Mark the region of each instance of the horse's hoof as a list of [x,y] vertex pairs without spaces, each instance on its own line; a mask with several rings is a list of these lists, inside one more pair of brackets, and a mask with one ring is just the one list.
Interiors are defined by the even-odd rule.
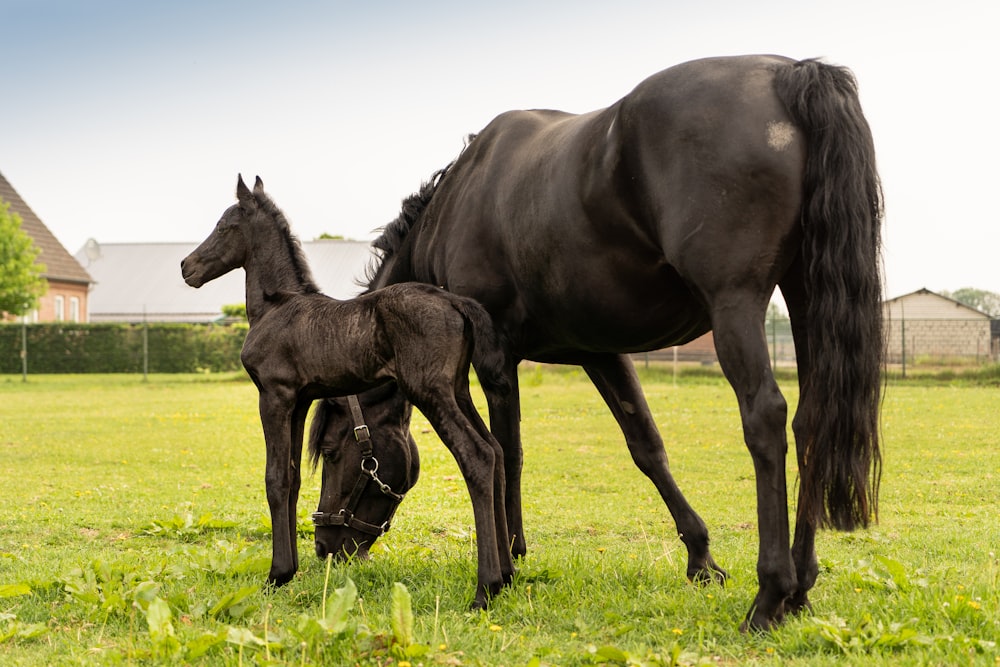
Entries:
[[701,585],[706,585],[716,583],[724,587],[729,575],[725,570],[717,565],[713,560],[709,559],[707,563],[697,568],[689,569],[688,574],[688,579],[693,583]]
[[787,613],[795,615],[805,612],[812,612],[812,606],[810,602],[806,591],[794,593],[785,603],[785,608]]
[[772,630],[782,623],[785,615],[785,607],[783,602],[772,614],[763,613],[759,607],[752,608],[743,622],[740,626],[740,632],[746,634],[750,632],[759,633],[764,633]]

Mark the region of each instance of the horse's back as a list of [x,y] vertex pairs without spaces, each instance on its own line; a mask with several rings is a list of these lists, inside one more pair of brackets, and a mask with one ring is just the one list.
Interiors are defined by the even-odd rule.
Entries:
[[[772,88],[773,72],[791,60],[767,56],[694,60],[651,76],[618,102],[604,109],[579,115],[548,111],[523,111],[503,113],[478,134],[445,177],[421,222],[412,262],[416,278],[483,301],[529,359],[571,350],[628,352],[682,342],[708,330],[711,324],[707,302],[722,286],[744,280],[764,292],[791,259],[804,153],[803,143]],[[760,268],[762,255],[770,266]],[[729,272],[717,270],[723,261]]]
[[[621,102],[622,144],[630,178],[644,207],[642,217],[652,224],[665,257],[685,279],[698,285],[706,297],[724,286],[713,281],[731,282],[743,266],[747,272],[743,279],[777,280],[777,275],[756,275],[762,254],[789,253],[798,247],[795,229],[801,204],[805,143],[801,131],[796,128],[773,87],[775,72],[795,61],[778,56],[743,56],[696,60],[670,68],[645,80]],[[775,262],[777,271],[785,268],[792,257],[782,256]],[[718,259],[724,259],[731,272],[719,271]]]

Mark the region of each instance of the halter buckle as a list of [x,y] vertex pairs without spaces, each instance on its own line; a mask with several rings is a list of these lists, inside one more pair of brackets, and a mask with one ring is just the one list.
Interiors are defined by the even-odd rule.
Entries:
[[357,442],[361,442],[370,441],[370,433],[367,424],[362,424],[355,427],[354,430],[354,434]]

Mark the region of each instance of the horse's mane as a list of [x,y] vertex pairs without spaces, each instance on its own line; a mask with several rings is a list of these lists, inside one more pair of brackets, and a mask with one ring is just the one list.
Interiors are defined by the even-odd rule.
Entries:
[[255,199],[260,209],[274,221],[275,225],[280,232],[288,251],[294,273],[303,294],[319,293],[320,290],[313,277],[306,256],[299,240],[291,231],[290,226],[284,214],[267,194],[260,192],[254,192]]
[[[457,158],[443,168],[435,172],[428,181],[422,183],[420,189],[403,200],[400,214],[397,218],[382,228],[380,234],[370,245],[377,251],[366,268],[363,281],[359,282],[360,287],[368,288],[377,277],[381,268],[385,262],[397,253],[413,227],[428,207],[441,182],[459,158]],[[465,151],[475,138],[476,134],[469,134],[459,157]]]

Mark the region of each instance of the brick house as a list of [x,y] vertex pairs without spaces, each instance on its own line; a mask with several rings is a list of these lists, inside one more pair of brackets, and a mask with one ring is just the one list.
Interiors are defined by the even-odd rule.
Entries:
[[905,353],[907,360],[927,357],[943,359],[952,358],[968,358],[985,359],[991,356],[991,319],[989,315],[957,301],[924,289],[884,301],[888,356],[891,363],[899,363]]
[[0,199],[9,205],[9,211],[18,215],[22,221],[22,228],[41,251],[36,261],[46,266],[42,276],[48,284],[47,292],[41,297],[37,310],[29,314],[29,320],[35,322],[70,321],[86,322],[88,318],[88,296],[92,278],[76,259],[68,252],[0,172]]

